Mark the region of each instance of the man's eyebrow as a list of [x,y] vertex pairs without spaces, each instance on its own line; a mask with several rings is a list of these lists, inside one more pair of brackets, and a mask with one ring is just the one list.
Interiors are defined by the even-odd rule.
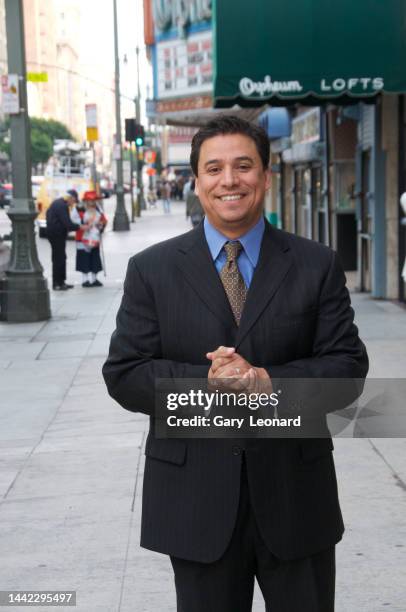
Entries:
[[[235,161],[239,162],[242,161],[246,161],[253,162],[254,160],[249,156],[239,156],[232,160]],[[221,160],[217,159],[212,159],[205,162],[204,166],[206,167],[211,164],[218,163],[216,164],[221,163]]]
[[234,159],[237,161],[248,161],[253,162],[254,160],[249,156],[241,156]]

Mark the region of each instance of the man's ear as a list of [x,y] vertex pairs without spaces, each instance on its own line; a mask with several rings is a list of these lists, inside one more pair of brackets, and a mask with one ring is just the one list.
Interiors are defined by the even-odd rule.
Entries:
[[195,187],[194,191],[195,195],[199,196],[198,179],[199,178],[195,177]]
[[271,186],[272,179],[271,176],[271,169],[269,168],[267,168],[265,172],[266,172],[266,177],[265,190],[268,191]]

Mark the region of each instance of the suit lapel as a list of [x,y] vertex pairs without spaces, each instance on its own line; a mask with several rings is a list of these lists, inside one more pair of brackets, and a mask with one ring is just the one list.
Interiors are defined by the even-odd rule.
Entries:
[[266,222],[259,258],[248,293],[237,335],[236,343],[237,347],[239,346],[254,324],[263,311],[272,299],[286,276],[292,264],[289,247],[285,242],[283,238],[283,234],[276,231]]
[[213,261],[204,235],[203,222],[197,228],[185,235],[183,245],[179,248],[176,258],[176,264],[181,271],[189,284],[215,316],[219,319],[228,327],[236,327],[232,312],[220,278]]

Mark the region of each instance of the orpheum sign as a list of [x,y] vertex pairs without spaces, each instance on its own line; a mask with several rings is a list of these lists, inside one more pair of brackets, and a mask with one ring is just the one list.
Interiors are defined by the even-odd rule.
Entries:
[[[301,81],[297,80],[282,81],[274,80],[267,74],[263,80],[259,80],[255,81],[250,78],[246,77],[241,78],[239,82],[239,90],[244,97],[251,97],[268,98],[276,94],[289,94],[293,95],[297,94],[306,93],[307,89]],[[385,85],[383,77],[378,76],[374,77],[365,77],[337,78],[333,79],[321,78],[316,90],[316,94],[325,93],[337,94],[345,92],[351,93],[356,92],[360,94],[376,93],[382,91]]]

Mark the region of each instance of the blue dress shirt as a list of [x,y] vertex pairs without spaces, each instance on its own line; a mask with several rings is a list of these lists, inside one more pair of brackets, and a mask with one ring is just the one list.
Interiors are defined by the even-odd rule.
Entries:
[[[265,226],[264,218],[262,216],[257,224],[253,227],[245,234],[238,239],[243,248],[238,258],[237,264],[247,288],[250,286],[255,269],[258,262],[261,244]],[[206,216],[204,219],[204,230],[206,239],[216,268],[219,273],[226,263],[226,254],[223,248],[225,243],[230,240],[211,225]]]

